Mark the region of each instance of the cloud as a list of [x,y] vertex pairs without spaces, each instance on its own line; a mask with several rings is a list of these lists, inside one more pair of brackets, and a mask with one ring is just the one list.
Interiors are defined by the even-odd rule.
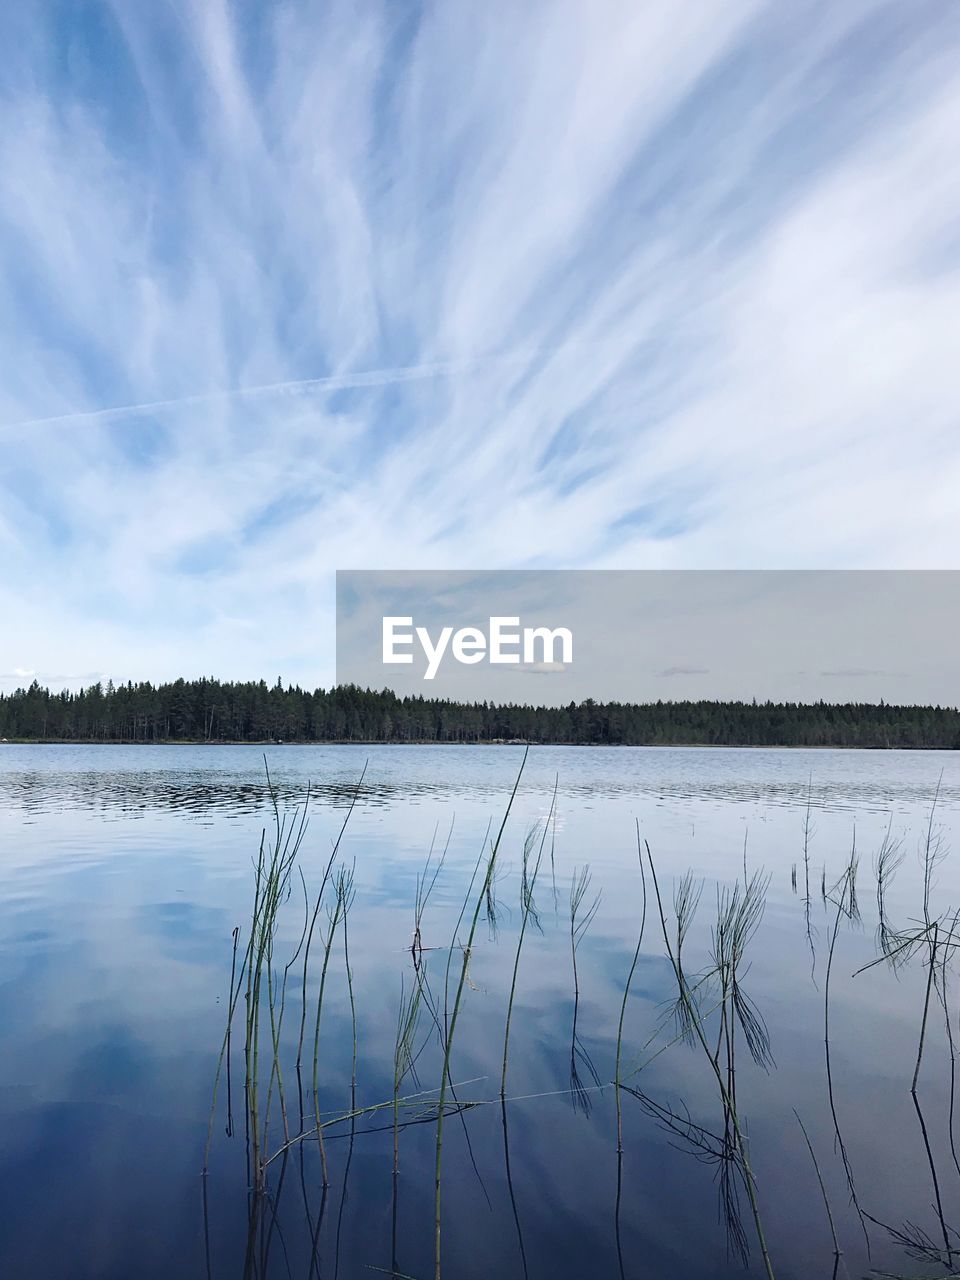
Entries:
[[951,332],[960,304],[960,173],[944,159],[960,125],[956,30],[946,7],[912,11],[853,0],[842,6],[707,0],[678,23],[674,5],[562,0],[553,5],[413,6],[410,10],[373,2],[267,6],[220,1],[192,7],[106,5],[96,31],[83,7],[57,19],[33,6],[6,6],[0,28],[10,55],[0,109],[0,326],[5,372],[0,394],[0,666],[158,678],[184,673],[331,680],[333,571],[336,567],[948,567],[960,530],[954,414],[960,385]]
[[668,678],[680,676],[693,676],[709,674],[709,670],[705,668],[693,666],[672,666],[659,670],[656,674],[661,677]]
[[0,672],[0,684],[7,685],[13,688],[19,688],[35,680],[42,686],[55,690],[70,688],[86,687],[107,678],[102,671],[74,671],[65,673],[19,668],[9,672]]

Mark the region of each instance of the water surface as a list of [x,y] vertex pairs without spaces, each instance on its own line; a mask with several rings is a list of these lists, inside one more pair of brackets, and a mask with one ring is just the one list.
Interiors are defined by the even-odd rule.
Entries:
[[[793,1110],[801,1115],[818,1158],[849,1274],[946,1274],[927,1259],[910,1258],[892,1232],[914,1223],[939,1249],[960,1223],[960,1176],[949,1133],[951,1058],[944,1004],[957,1045],[960,981],[948,966],[933,989],[916,1105],[910,1093],[927,982],[922,953],[895,975],[883,964],[851,977],[878,954],[874,859],[887,831],[905,854],[886,903],[896,926],[923,919],[922,853],[931,823],[938,853],[929,908],[936,916],[960,905],[960,755],[948,753],[602,748],[533,748],[503,837],[495,883],[496,919],[481,915],[451,1061],[460,1101],[481,1103],[444,1122],[442,1266],[450,1276],[709,1278],[764,1273],[746,1198],[740,1195],[749,1266],[732,1256],[718,1196],[719,1164],[663,1123],[666,1109],[713,1133],[724,1128],[716,1080],[702,1050],[676,1042],[666,1014],[677,988],[651,899],[625,1020],[624,1069],[648,1102],[623,1094],[624,1152],[618,1169],[613,1080],[620,1001],[637,942],[644,896],[637,851],[637,823],[654,856],[669,917],[674,886],[688,867],[704,887],[685,951],[692,971],[707,967],[718,892],[762,867],[771,875],[763,918],[750,947],[744,987],[767,1023],[774,1066],[765,1071],[738,1045],[736,1091],[757,1183],[762,1221],[777,1277],[832,1276],[833,1246],[816,1173]],[[5,1274],[83,1280],[129,1277],[371,1275],[433,1276],[435,1126],[428,1118],[402,1131],[396,1189],[389,1117],[375,1112],[329,1132],[330,1187],[324,1197],[315,1143],[296,1144],[292,1160],[275,1162],[266,1225],[250,1248],[242,1056],[232,1055],[233,1137],[226,1136],[226,1091],[220,1090],[208,1178],[200,1180],[212,1085],[226,1019],[233,928],[247,932],[259,836],[274,820],[262,753],[253,747],[0,747],[0,1195],[0,1256]],[[370,1107],[391,1097],[398,999],[414,980],[410,951],[417,878],[431,845],[448,852],[422,923],[428,978],[440,1002],[449,943],[478,857],[500,822],[523,754],[519,747],[286,747],[268,748],[267,760],[281,811],[311,802],[300,859],[307,888],[315,891],[365,763],[366,777],[339,851],[354,870],[356,896],[347,921],[357,1016],[357,1105]],[[349,996],[339,934],[323,1004],[321,1107],[326,1115],[350,1109],[352,1043]],[[499,1106],[504,1019],[520,919],[520,867],[524,836],[549,813],[556,784],[558,812],[535,889],[541,927],[524,940],[512,1030],[506,1107]],[[869,1258],[835,1136],[824,1065],[824,977],[837,908],[829,895],[856,844],[861,923],[840,919],[830,987],[833,1102],[872,1247]],[[574,993],[569,931],[570,882],[587,865],[601,903],[578,951],[577,1042],[571,1054]],[[281,972],[304,928],[300,879],[281,917],[274,968]],[[441,1077],[437,1037],[422,1023],[419,1089],[433,1089]],[[284,1023],[284,1052],[294,1051],[299,1009]],[[291,1130],[300,1124],[291,1080]],[[808,864],[802,856],[809,804]]]

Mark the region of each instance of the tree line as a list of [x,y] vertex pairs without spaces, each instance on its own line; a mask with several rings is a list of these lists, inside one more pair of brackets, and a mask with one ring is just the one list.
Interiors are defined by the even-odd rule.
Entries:
[[588,700],[557,707],[519,704],[463,703],[345,686],[311,691],[277,681],[226,682],[203,678],[160,683],[95,684],[81,690],[54,692],[35,682],[10,694],[0,694],[0,737],[8,739],[77,742],[304,742],[469,743],[515,740],[554,744],[895,747],[960,749],[960,711],[953,707],[855,703],[798,702],[664,701],[637,704]]

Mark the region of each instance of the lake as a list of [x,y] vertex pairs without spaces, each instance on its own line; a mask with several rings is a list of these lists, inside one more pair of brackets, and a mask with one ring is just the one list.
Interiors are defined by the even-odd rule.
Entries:
[[[954,1055],[960,1045],[960,983],[951,940],[960,894],[960,753],[532,747],[483,892],[489,861],[523,758],[523,747],[275,746],[259,747],[0,746],[0,1195],[0,1267],[5,1275],[68,1279],[434,1276],[438,1104],[446,1037],[450,1067],[441,1132],[441,1261],[444,1276],[714,1280],[726,1276],[947,1275],[960,1258],[960,1163],[953,1131]],[[262,831],[269,854],[278,812],[288,833],[309,792],[308,817],[260,967],[246,960]],[[249,1076],[247,980],[261,976],[256,1072]],[[882,848],[890,873],[883,902],[888,959],[882,960],[876,862]],[[304,978],[304,937],[340,830],[344,828],[312,932]],[[504,1099],[501,1104],[505,1019],[517,964]],[[409,1015],[409,1058],[397,1050],[400,1001]],[[620,1145],[615,1080],[622,1005]],[[709,976],[733,945],[737,967]],[[684,923],[678,979],[676,912]],[[229,1053],[220,1054],[234,997]],[[414,939],[417,888],[426,901]],[[335,900],[339,865],[346,924]],[[571,888],[581,891],[571,929]]]

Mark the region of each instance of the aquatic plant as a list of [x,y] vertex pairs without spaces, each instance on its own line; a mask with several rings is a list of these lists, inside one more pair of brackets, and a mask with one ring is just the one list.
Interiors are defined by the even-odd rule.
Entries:
[[624,986],[617,1029],[615,1064],[615,1092],[618,1154],[622,1156],[623,1146],[622,1109],[620,1092],[622,1085],[622,1058],[623,1036],[627,1003],[631,986],[638,963],[643,942],[646,921],[647,903],[646,881],[643,858],[639,820],[636,820],[637,851],[642,890],[642,900],[641,915],[636,946]]
[[551,829],[556,799],[556,784],[549,814],[540,831],[539,847],[532,868],[530,864],[533,849],[537,841],[538,830],[534,826],[527,834],[523,846],[520,898],[521,919],[512,972],[505,1024],[501,1081],[501,1097],[505,1094],[507,1073],[510,1030],[522,948],[528,924],[532,922],[535,928],[542,931],[534,899],[534,893],[547,833]]
[[[340,1205],[328,1214],[334,1276],[340,1264],[354,1145],[370,1132],[392,1139],[393,1213],[390,1275],[404,1276],[398,1262],[398,1183],[404,1131],[421,1124],[433,1126],[434,1278],[440,1277],[446,1121],[458,1117],[479,1180],[466,1118],[484,1106],[499,1105],[503,1145],[502,1191],[509,1199],[523,1276],[533,1269],[511,1153],[510,1127],[521,1100],[508,1092],[518,1004],[532,936],[545,929],[536,894],[549,852],[554,874],[558,783],[546,815],[526,830],[515,881],[520,910],[503,916],[516,934],[505,969],[503,1015],[499,1086],[454,1079],[452,1066],[475,975],[471,975],[480,920],[497,913],[493,886],[509,874],[502,850],[527,759],[526,751],[495,836],[487,829],[462,896],[454,898],[456,919],[447,947],[432,947],[427,907],[446,859],[450,838],[436,857],[437,830],[415,884],[411,942],[397,947],[402,961],[391,1062],[359,1028],[363,986],[354,984],[356,865],[341,854],[345,828],[361,791],[358,783],[331,853],[321,864],[319,889],[312,894],[297,860],[307,828],[306,802],[285,817],[268,774],[272,821],[263,829],[254,865],[250,924],[232,932],[226,1029],[219,1050],[203,1165],[208,1170],[219,1086],[226,1073],[227,1136],[233,1133],[231,1059],[242,1052],[250,1203],[246,1274],[264,1276],[273,1240],[285,1241],[278,1213],[289,1156],[297,1151],[310,1247],[310,1275],[319,1274],[327,1188],[335,1171]],[[671,899],[662,893],[654,858],[635,823],[639,877],[633,953],[623,959],[616,1026],[585,1045],[578,1024],[581,998],[596,970],[584,966],[582,944],[602,905],[589,863],[578,862],[569,879],[568,911],[556,934],[568,957],[574,991],[569,1084],[552,1091],[586,1113],[612,1087],[615,1110],[617,1167],[614,1225],[619,1272],[627,1275],[621,1233],[624,1155],[629,1149],[623,1111],[634,1107],[715,1174],[729,1252],[746,1260],[755,1238],[768,1280],[774,1275],[743,1109],[744,1074],[776,1068],[766,1020],[748,990],[750,960],[758,950],[770,876],[748,867],[744,842],[743,873],[717,885],[711,912],[704,909],[705,882],[688,870],[676,876]],[[949,1271],[960,1256],[960,1237],[948,1221],[952,1190],[936,1163],[919,1094],[935,1068],[940,1019],[949,1052],[949,1136],[953,1170],[960,1171],[954,1135],[956,1058],[954,961],[960,942],[960,910],[937,909],[934,882],[946,848],[931,817],[921,849],[922,913],[904,929],[892,919],[889,888],[902,861],[902,840],[888,827],[873,862],[877,916],[877,955],[856,974],[881,966],[897,974],[913,959],[923,966],[917,997],[917,1041],[909,1086],[929,1167],[934,1225],[887,1224],[865,1212],[842,1127],[845,1117],[833,1045],[840,931],[860,921],[856,832],[842,873],[829,888],[823,871],[820,886],[829,915],[822,996],[826,1096],[837,1154],[869,1250],[871,1222],[884,1230],[893,1244],[925,1263]],[[634,1018],[628,1018],[646,937],[648,885],[652,887],[666,961],[671,983],[651,1033],[631,1052]],[[661,1097],[643,1076],[656,1058],[686,1043],[707,1075],[713,1118],[680,1100]],[[337,1037],[338,1063],[349,1055],[349,1082],[339,1099],[332,1085],[330,992],[339,990],[341,962],[346,986],[338,1011],[350,1017]],[[832,1239],[835,1276],[843,1258],[840,1228],[827,1194],[828,1181],[801,1116],[794,1112],[816,1175]],[[299,1132],[287,1098],[294,1056],[298,1086],[304,1061],[310,1073],[306,1114],[301,1087]],[[422,1056],[429,1047],[441,1060],[439,1078],[430,1088],[421,1088]],[[600,1043],[613,1048],[613,1077],[601,1078],[590,1056]],[[804,831],[804,919],[809,929],[809,793]],[[379,1100],[363,1082],[380,1055],[387,1064]],[[428,972],[434,950],[442,950],[442,984]],[[283,1029],[300,992],[300,1028]],[[321,1195],[318,1212],[309,1185],[319,1164]],[[245,1011],[242,1036],[231,1031],[241,1000]],[[308,1015],[313,1042],[305,1044]]]
[[[674,898],[676,928],[675,945],[671,941],[655,866],[649,844],[645,842],[648,864],[652,879],[664,943],[678,988],[680,1029],[687,1039],[696,1040],[711,1067],[721,1096],[725,1119],[729,1120],[734,1142],[733,1153],[746,1188],[767,1280],[774,1280],[773,1266],[768,1250],[760,1213],[756,1181],[737,1109],[729,1072],[725,1075],[708,1043],[694,988],[689,983],[682,961],[682,948],[687,936],[700,895],[700,887],[688,873],[681,880]],[[728,1199],[730,1188],[725,1182],[721,1187],[726,1209],[732,1208]],[[726,1158],[721,1165],[722,1171],[731,1168]],[[731,1219],[736,1223],[735,1212]]]
[[580,988],[577,958],[580,945],[598,911],[601,898],[600,892],[593,896],[584,909],[593,876],[588,866],[574,868],[569,903],[569,934],[573,976],[574,994],[570,1057],[570,1099],[574,1108],[589,1114],[590,1106],[590,1096],[583,1084],[579,1069],[581,1064],[589,1074],[595,1086],[600,1086],[600,1077],[578,1034],[578,1022],[580,995]]
[[526,747],[496,839],[491,847],[480,895],[477,899],[465,944],[461,945],[462,959],[459,979],[449,1020],[445,1019],[445,1032],[443,1040],[443,1056],[438,1103],[435,1156],[434,1205],[434,1236],[435,1280],[441,1280],[441,1208],[443,1126],[446,1099],[451,1084],[450,1067],[451,1056],[478,920],[496,868],[497,855],[523,773],[529,751]]

